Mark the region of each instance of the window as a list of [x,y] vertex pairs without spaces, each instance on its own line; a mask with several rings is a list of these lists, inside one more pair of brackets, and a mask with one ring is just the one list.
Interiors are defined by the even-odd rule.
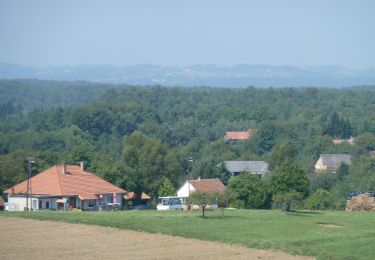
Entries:
[[48,209],[49,209],[49,201],[46,201],[45,208]]
[[39,200],[39,207],[37,208],[42,209],[42,200]]

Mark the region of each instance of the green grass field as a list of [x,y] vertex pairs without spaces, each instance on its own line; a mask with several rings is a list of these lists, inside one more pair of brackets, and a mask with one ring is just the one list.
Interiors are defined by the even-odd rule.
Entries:
[[[200,212],[170,211],[133,211],[111,212],[17,212],[1,213],[0,215],[32,218],[42,220],[49,220],[99,225],[141,231],[166,234],[242,245],[253,248],[272,249],[280,250],[294,254],[316,256],[320,259],[375,259],[375,212],[322,212],[316,211],[292,213],[285,215],[280,211],[262,210],[226,210],[224,219],[219,211],[207,212],[206,218],[200,217]],[[327,227],[323,224],[332,224],[336,227]]]

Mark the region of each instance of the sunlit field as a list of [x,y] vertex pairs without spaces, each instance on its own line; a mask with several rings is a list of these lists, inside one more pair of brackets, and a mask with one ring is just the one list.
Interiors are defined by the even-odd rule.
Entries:
[[190,212],[182,211],[133,211],[111,212],[20,212],[4,213],[0,215],[29,218],[106,226],[147,232],[167,234],[233,244],[239,244],[253,248],[272,249],[279,250],[294,254],[316,256],[320,259],[372,259],[375,254],[375,248],[372,244],[375,240],[375,214],[370,212],[352,212],[306,211],[284,214],[280,211],[262,210],[226,210],[223,218],[220,211],[207,212],[206,217],[202,217],[199,211]]

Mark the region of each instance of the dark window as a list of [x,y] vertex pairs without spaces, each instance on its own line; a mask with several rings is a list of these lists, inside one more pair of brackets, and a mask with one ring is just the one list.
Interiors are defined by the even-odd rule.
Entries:
[[48,208],[49,210],[49,202],[47,201],[45,206],[47,210]]
[[43,201],[39,200],[39,209],[42,209],[42,202]]

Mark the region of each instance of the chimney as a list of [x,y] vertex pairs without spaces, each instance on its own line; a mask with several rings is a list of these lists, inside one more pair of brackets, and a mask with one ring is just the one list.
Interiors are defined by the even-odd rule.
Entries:
[[84,171],[84,163],[82,160],[80,163],[80,170],[83,171]]
[[65,162],[63,162],[62,167],[62,173],[65,175],[67,172],[66,166]]

